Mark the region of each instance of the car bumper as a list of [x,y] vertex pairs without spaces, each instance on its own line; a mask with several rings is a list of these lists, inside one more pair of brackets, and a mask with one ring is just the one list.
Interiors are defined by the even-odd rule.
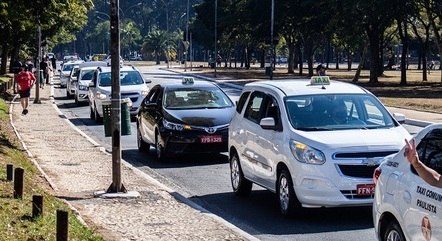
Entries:
[[[164,130],[160,130],[160,135],[163,143],[165,143],[165,147],[168,153],[181,154],[190,153],[188,154],[197,153],[215,153],[226,152],[228,149],[228,128],[220,130],[213,134],[209,134],[203,131],[175,131],[162,128]],[[217,137],[221,136],[222,140],[221,142],[213,143],[202,143],[202,137],[206,137],[208,136]]]
[[80,102],[84,102],[88,101],[88,91],[86,90],[78,90],[77,93],[77,100]]
[[352,181],[347,180],[335,184],[336,182],[323,177],[311,176],[304,176],[292,181],[297,184],[294,187],[298,199],[304,207],[334,207],[357,206],[371,206],[373,203],[373,195],[363,196],[357,195],[356,186],[359,184],[370,184],[371,180],[362,181],[358,180]]

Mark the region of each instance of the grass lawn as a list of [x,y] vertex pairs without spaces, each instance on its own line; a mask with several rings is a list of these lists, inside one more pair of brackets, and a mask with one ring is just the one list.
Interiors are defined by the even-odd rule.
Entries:
[[[18,140],[9,123],[8,106],[4,100],[0,98],[0,240],[8,241],[23,240],[56,240],[56,211],[59,210],[69,211],[69,240],[103,240],[100,236],[89,229],[80,222],[66,204],[52,195],[49,187],[36,168],[29,159]],[[7,182],[6,167],[7,164],[11,164],[16,168],[20,167],[24,169],[24,190],[22,199],[15,199],[13,196],[14,186],[13,182]],[[35,220],[32,217],[32,195],[43,195],[43,215]]]

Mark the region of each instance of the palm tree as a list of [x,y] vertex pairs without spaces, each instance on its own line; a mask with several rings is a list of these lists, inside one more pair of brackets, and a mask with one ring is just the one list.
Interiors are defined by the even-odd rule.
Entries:
[[175,43],[176,43],[178,38],[178,34],[174,32],[172,33],[162,30],[154,30],[147,35],[144,40],[143,43],[142,51],[146,53],[146,52],[151,53],[155,56],[156,64],[160,64],[160,58],[163,54],[166,58],[169,65],[170,56],[176,52],[176,47]]

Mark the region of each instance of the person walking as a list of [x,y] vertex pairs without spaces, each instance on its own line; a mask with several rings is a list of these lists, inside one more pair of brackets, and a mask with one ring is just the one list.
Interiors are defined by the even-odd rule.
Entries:
[[29,99],[32,86],[35,84],[36,79],[33,73],[27,70],[27,66],[23,64],[21,67],[21,71],[17,74],[17,79],[16,77],[17,82],[18,92],[20,96],[20,102],[23,109],[22,114],[22,115],[26,115],[28,112]]
[[48,62],[46,56],[40,63],[40,71],[41,69],[42,73],[40,73],[40,88],[44,88],[45,81],[47,84],[49,80],[48,71]]

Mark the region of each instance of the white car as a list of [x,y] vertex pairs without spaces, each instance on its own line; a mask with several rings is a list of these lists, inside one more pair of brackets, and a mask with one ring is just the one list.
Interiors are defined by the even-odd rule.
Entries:
[[398,122],[405,121],[405,116],[400,114],[391,114],[373,94],[358,86],[338,81],[330,81],[327,76],[301,80],[275,80],[250,83],[245,85],[237,105],[237,111],[231,122],[229,129],[229,155],[231,174],[231,182],[234,193],[239,196],[248,195],[251,191],[253,182],[277,194],[281,213],[285,216],[302,213],[302,207],[316,208],[323,207],[358,206],[372,206],[374,191],[372,173],[385,156],[398,152],[403,146],[404,138],[410,138],[409,132]]
[[61,87],[65,87],[67,86],[67,82],[70,76],[71,72],[71,70],[75,67],[73,66],[77,66],[81,63],[83,63],[83,61],[76,61],[72,62],[67,62],[62,64],[61,69],[57,70],[60,72],[60,85]]
[[[129,98],[131,100],[130,115],[135,118],[139,110],[141,102],[148,93],[149,89],[147,84],[151,82],[150,80],[145,80],[139,70],[132,66],[124,66],[120,68],[120,87],[121,99],[125,99]],[[111,67],[98,67],[95,72],[92,80],[89,84],[89,91],[88,89],[90,112],[90,118],[95,120],[100,123],[103,121],[103,108],[102,110],[103,101],[111,101]]]
[[89,84],[91,81],[94,73],[98,66],[99,67],[105,67],[106,63],[102,61],[90,61],[92,62],[87,62],[83,63],[78,66],[78,70],[72,83],[72,93],[74,96],[75,102],[77,105],[81,105],[83,103],[88,101],[88,89]]
[[[398,241],[412,241],[416,240],[431,241],[442,240],[442,189],[430,185],[417,175],[416,171],[409,163],[404,155],[404,147],[400,152],[395,155],[387,157],[377,169],[374,174],[374,180],[376,184],[374,201],[373,206],[373,215],[374,225],[378,240],[383,241],[391,240]],[[426,165],[442,174],[442,124],[432,124],[423,129],[415,135],[416,149],[420,160]],[[405,146],[405,140],[401,143]]]
[[75,83],[77,80],[78,75],[79,71],[79,66],[77,65],[75,65],[72,69],[69,75],[69,77],[67,81],[66,90],[66,97],[70,99],[71,98],[72,98],[75,93],[75,88],[74,90],[75,84]]

